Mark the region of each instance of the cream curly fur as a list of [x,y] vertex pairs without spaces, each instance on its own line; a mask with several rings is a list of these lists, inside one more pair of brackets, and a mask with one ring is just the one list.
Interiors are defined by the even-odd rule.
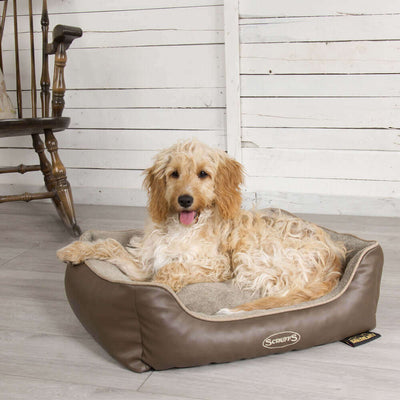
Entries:
[[[129,246],[125,248],[113,239],[102,240],[93,243],[78,241],[58,251],[57,255],[63,261],[78,264],[92,258],[107,260],[115,264],[133,280],[150,280],[168,285],[176,291],[191,283],[224,281],[230,279],[243,290],[250,290],[258,299],[231,310],[221,310],[225,313],[284,306],[317,298],[331,291],[340,279],[345,253],[343,244],[333,242],[327,233],[318,226],[295,217],[280,213],[241,210],[241,197],[240,186],[243,182],[242,166],[223,152],[196,141],[189,141],[177,144],[159,153],[153,166],[146,170],[145,185],[149,195],[148,208],[151,220],[147,225],[143,238],[132,238]],[[184,204],[182,196],[190,199],[189,203]]]

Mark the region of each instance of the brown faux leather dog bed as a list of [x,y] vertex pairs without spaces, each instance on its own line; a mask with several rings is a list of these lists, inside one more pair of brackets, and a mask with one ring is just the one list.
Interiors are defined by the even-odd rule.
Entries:
[[[378,301],[383,260],[382,249],[376,241],[366,241],[350,235],[328,231],[334,239],[343,241],[348,249],[345,272],[338,286],[329,294],[319,299],[293,306],[262,311],[245,312],[232,316],[213,315],[221,308],[235,306],[248,301],[250,297],[233,286],[230,281],[219,283],[204,283],[189,285],[176,294],[166,286],[153,283],[133,282],[110,263],[92,260],[78,266],[67,265],[65,280],[66,293],[72,309],[85,328],[108,353],[128,368],[136,372],[143,372],[150,369],[161,370],[176,367],[186,367],[225,362],[302,349],[339,340],[374,328],[376,323],[375,315]],[[89,231],[82,236],[81,240],[93,240],[112,237],[125,244],[136,231],[113,232]]]

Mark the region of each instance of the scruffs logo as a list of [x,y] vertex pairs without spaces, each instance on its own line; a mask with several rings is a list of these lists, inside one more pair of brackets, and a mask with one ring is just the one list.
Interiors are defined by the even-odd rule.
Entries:
[[263,343],[263,347],[270,349],[282,348],[290,346],[295,344],[299,342],[301,338],[301,336],[299,333],[291,331],[285,331],[283,332],[275,333],[264,339]]

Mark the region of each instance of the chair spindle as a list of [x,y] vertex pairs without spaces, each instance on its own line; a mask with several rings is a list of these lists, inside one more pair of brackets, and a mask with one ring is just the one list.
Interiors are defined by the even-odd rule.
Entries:
[[41,84],[41,99],[42,113],[42,117],[49,117],[50,93],[49,89],[50,87],[50,80],[48,58],[48,39],[49,21],[47,5],[47,0],[43,1],[41,22],[42,34],[42,72],[40,84]]
[[15,53],[16,75],[17,100],[18,117],[21,118],[23,117],[22,106],[22,98],[21,81],[20,72],[19,53],[18,32],[17,9],[17,5],[16,0],[13,0],[13,7],[14,31]]
[[29,15],[30,37],[30,43],[31,65],[31,91],[32,113],[32,117],[35,118],[37,117],[37,105],[36,82],[36,75],[34,47],[34,34],[33,19],[32,4],[32,0],[29,0]]

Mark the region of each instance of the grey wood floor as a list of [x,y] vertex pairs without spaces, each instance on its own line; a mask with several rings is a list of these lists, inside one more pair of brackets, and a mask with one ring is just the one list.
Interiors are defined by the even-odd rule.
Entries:
[[[383,338],[357,348],[351,348],[339,342],[300,351],[226,364],[139,374],[128,371],[108,356],[85,331],[73,314],[65,297],[63,283],[64,265],[56,259],[55,250],[71,241],[50,204],[38,203],[0,204],[0,398],[5,400],[18,399],[69,399],[160,399],[277,399],[400,399],[400,267],[400,219],[363,217],[307,215],[308,219],[337,231],[353,233],[361,237],[380,241],[386,255],[376,330]],[[105,229],[114,230],[141,227],[145,218],[145,210],[141,208],[94,206],[77,206],[77,213],[82,229]]]

